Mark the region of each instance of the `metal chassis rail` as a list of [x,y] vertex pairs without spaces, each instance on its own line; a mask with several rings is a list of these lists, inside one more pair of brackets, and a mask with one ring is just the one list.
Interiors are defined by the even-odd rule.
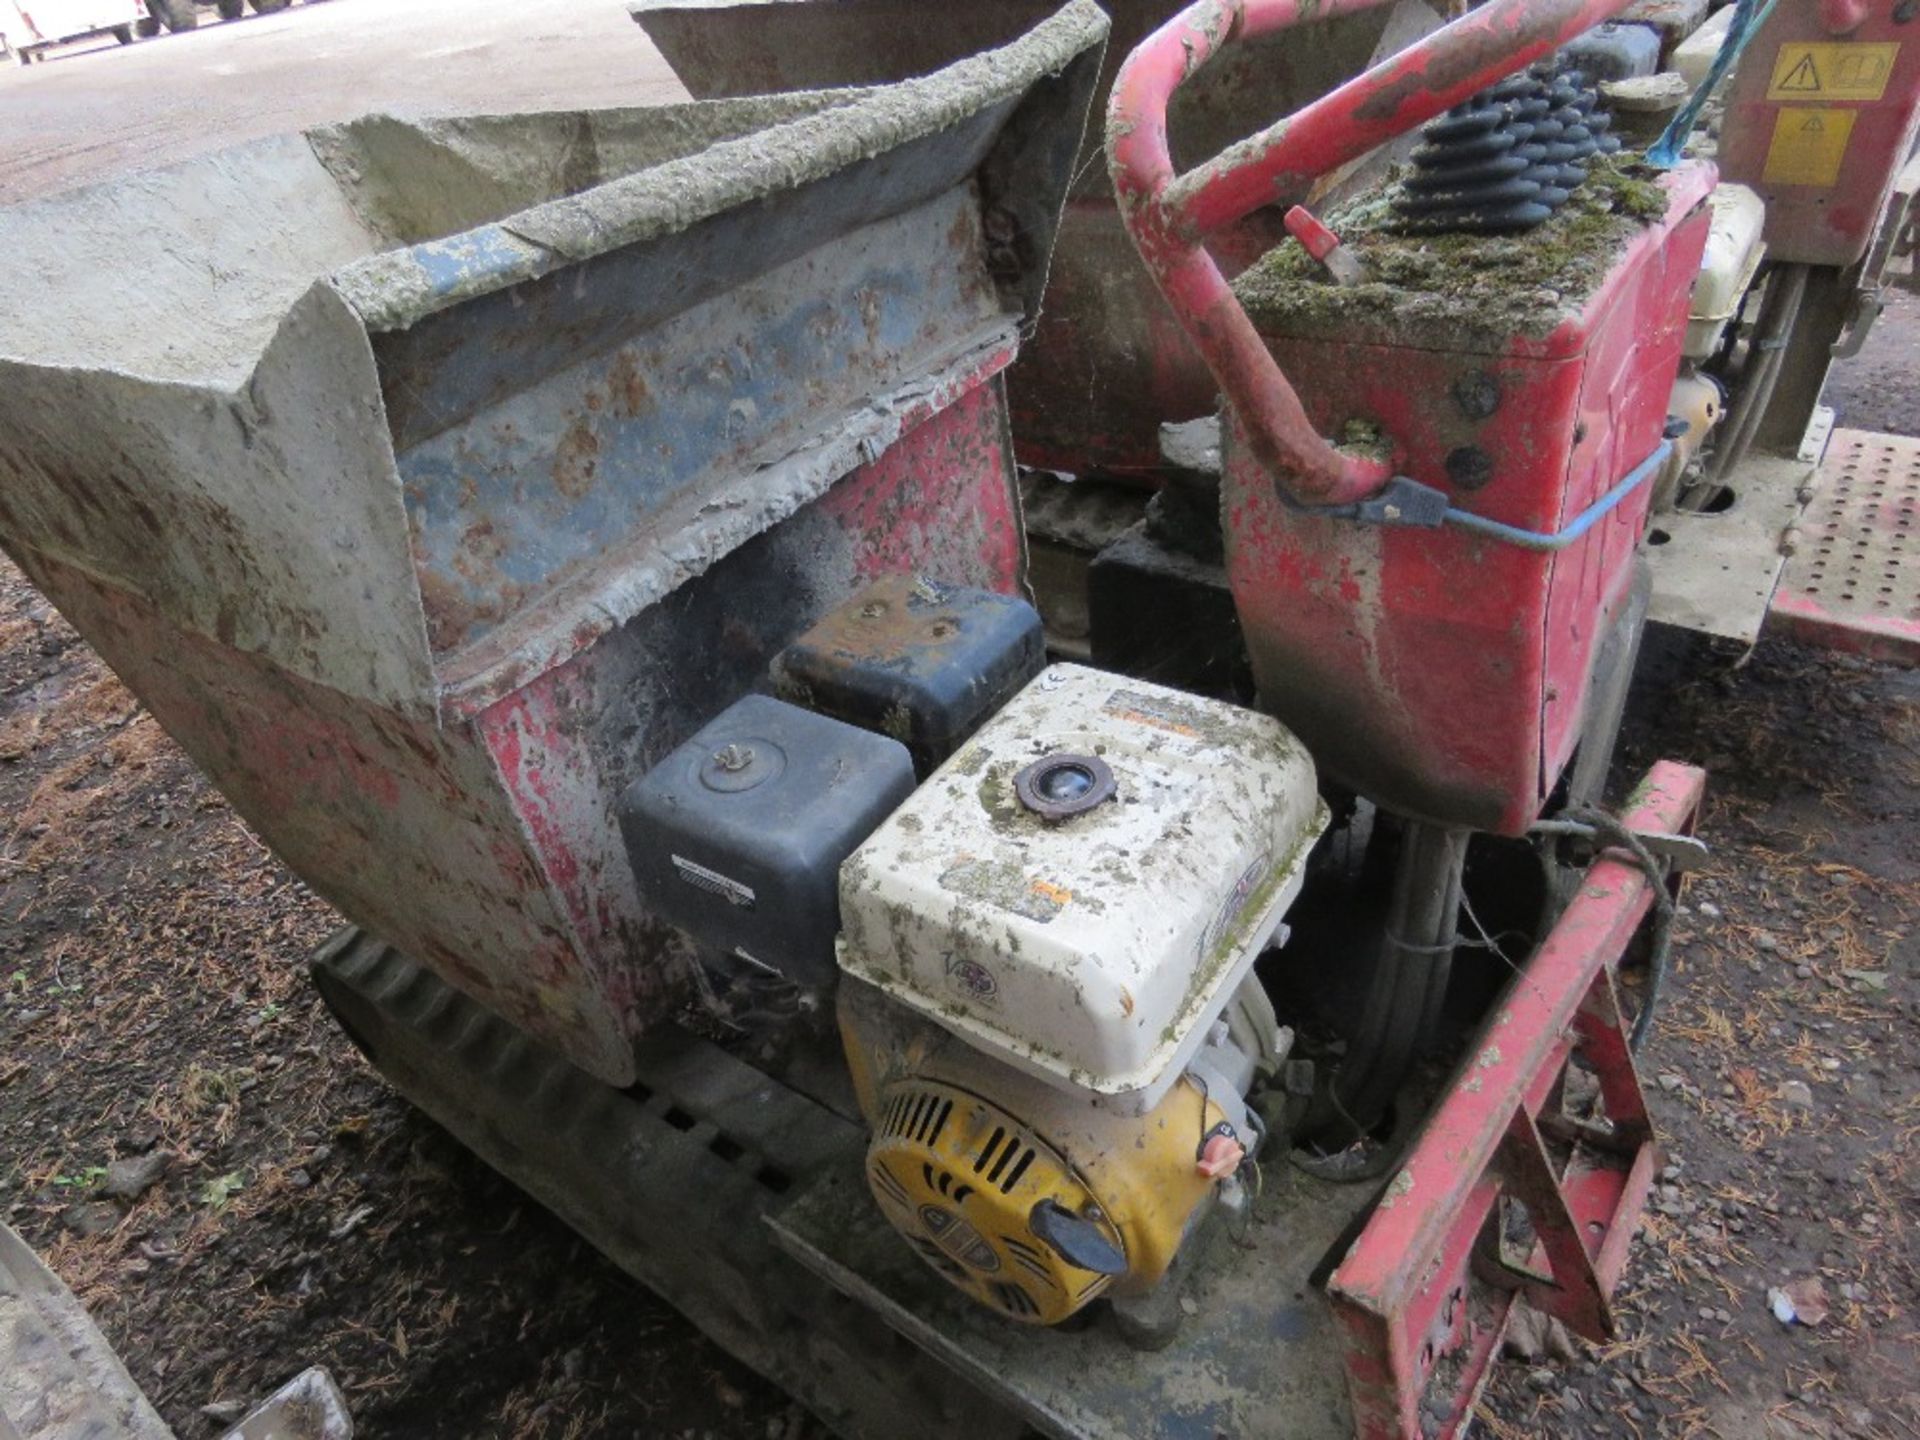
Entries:
[[[1441,1436],[1463,1432],[1517,1294],[1590,1340],[1607,1339],[1614,1329],[1610,1304],[1658,1158],[1653,1130],[1622,1022],[1614,981],[1616,966],[1655,902],[1652,882],[1632,858],[1609,850],[1596,859],[1567,909],[1494,1013],[1355,1246],[1333,1275],[1328,1292],[1344,1334],[1356,1434],[1366,1440],[1437,1433],[1421,1418],[1442,1419]],[[1623,819],[1633,832],[1690,832],[1704,792],[1703,771],[1663,761],[1642,781]],[[1594,1075],[1604,1107],[1604,1123],[1581,1122],[1563,1112],[1561,1098],[1569,1061],[1577,1057]],[[1523,1206],[1536,1244],[1523,1266],[1501,1260],[1502,1201]],[[1548,1149],[1549,1138],[1571,1148],[1563,1165]]]
[[[1329,1282],[1324,1301],[1306,1287],[1313,1260],[1364,1212],[1366,1195],[1278,1171],[1249,1234],[1208,1248],[1185,1281],[1202,1308],[1165,1352],[1136,1353],[1104,1326],[1041,1333],[976,1312],[921,1266],[865,1202],[857,1177],[865,1139],[857,1125],[701,1040],[668,1034],[642,1047],[640,1085],[621,1092],[585,1076],[383,944],[348,929],[316,957],[315,981],[352,1035],[408,1097],[735,1355],[793,1392],[848,1437],[1017,1435],[1026,1423],[1065,1440],[1151,1440],[1203,1433],[1442,1438],[1463,1434],[1517,1294],[1590,1337],[1610,1332],[1609,1303],[1658,1156],[1614,996],[1614,970],[1655,902],[1651,879],[1629,858],[1607,851],[1501,1004]],[[1634,831],[1688,831],[1704,791],[1701,771],[1663,761],[1642,782],[1624,819]],[[1562,1113],[1563,1080],[1575,1057],[1597,1079],[1607,1120],[1586,1123]],[[1525,1206],[1534,1252],[1519,1269],[1496,1258],[1515,1203]],[[1182,1377],[1207,1376],[1204,1395]]]

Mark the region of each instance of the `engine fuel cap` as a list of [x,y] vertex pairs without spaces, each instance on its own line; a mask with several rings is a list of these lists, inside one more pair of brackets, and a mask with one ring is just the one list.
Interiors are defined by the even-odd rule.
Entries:
[[786,767],[786,754],[780,746],[766,738],[732,740],[711,750],[700,762],[698,770],[700,781],[707,789],[724,793],[745,792],[781,775]]
[[1117,784],[1109,766],[1097,756],[1058,752],[1044,757],[1021,770],[1014,778],[1015,794],[1024,807],[1047,821],[1060,821],[1091,810],[1115,795]]

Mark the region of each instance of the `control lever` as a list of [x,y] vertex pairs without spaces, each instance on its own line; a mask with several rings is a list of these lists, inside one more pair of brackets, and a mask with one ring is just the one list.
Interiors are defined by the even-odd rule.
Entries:
[[1033,1234],[1068,1263],[1080,1269],[1103,1275],[1120,1275],[1127,1271],[1127,1262],[1123,1253],[1109,1241],[1094,1222],[1076,1214],[1050,1198],[1038,1203],[1029,1215],[1029,1226]]

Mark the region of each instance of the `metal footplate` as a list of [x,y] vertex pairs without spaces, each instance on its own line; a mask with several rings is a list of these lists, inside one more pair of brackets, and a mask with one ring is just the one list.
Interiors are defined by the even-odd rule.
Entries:
[[1802,641],[1908,665],[1920,664],[1920,440],[1842,428],[1835,432],[1801,523],[1798,547],[1773,598],[1771,628]]
[[[1608,850],[1493,1017],[1398,1173],[1376,1194],[1311,1178],[1276,1158],[1267,1161],[1250,1222],[1237,1233],[1222,1223],[1181,1280],[1186,1321],[1163,1350],[1137,1352],[1104,1320],[1048,1330],[1010,1324],[969,1303],[916,1258],[873,1207],[860,1178],[865,1137],[857,1126],[703,1041],[671,1035],[641,1045],[641,1086],[616,1092],[558,1060],[394,951],[350,931],[333,941],[314,967],[322,992],[389,1079],[470,1146],[742,1359],[799,1395],[845,1436],[1010,1436],[1027,1424],[1061,1440],[1172,1440],[1199,1435],[1284,1435],[1299,1440],[1399,1440],[1462,1435],[1519,1292],[1585,1334],[1601,1336],[1656,1153],[1614,1000],[1612,972],[1653,904],[1651,883],[1636,861]],[[1689,830],[1704,781],[1698,770],[1662,763],[1644,781],[1623,821],[1632,831],[1679,835]],[[1598,1082],[1599,1107],[1565,1098],[1573,1055]]]
[[1833,412],[1822,406],[1814,415],[1796,453],[1788,455],[1751,451],[1721,493],[1726,504],[1702,510],[1668,509],[1652,516],[1645,549],[1654,585],[1649,621],[1751,646],[1765,627],[1790,545],[1832,430]]
[[1349,1440],[1355,1433],[1342,1372],[1341,1344],[1309,1276],[1367,1200],[1369,1188],[1317,1182],[1283,1162],[1266,1165],[1254,1222],[1240,1244],[1213,1226],[1207,1250],[1193,1267],[1184,1296],[1192,1313],[1166,1348],[1150,1353],[1133,1351],[1099,1315],[1079,1327],[1043,1331],[1009,1322],[964,1297],[929,1269],[874,1208],[857,1169],[825,1177],[771,1221],[781,1241],[795,1257],[1004,1404],[1014,1407],[1038,1431],[1061,1440],[1166,1440],[1221,1436],[1284,1436],[1291,1440]]

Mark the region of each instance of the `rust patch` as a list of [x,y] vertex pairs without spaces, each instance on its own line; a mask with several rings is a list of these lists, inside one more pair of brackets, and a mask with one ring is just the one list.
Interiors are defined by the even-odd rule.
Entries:
[[454,569],[470,582],[478,585],[483,584],[507,548],[506,542],[498,533],[491,518],[482,518],[470,524],[462,534],[452,562]]
[[563,495],[572,500],[582,499],[593,490],[597,474],[597,459],[600,447],[599,439],[584,417],[575,420],[563,436],[556,449],[552,472],[555,487]]
[[964,255],[970,253],[975,231],[975,212],[969,209],[963,209],[956,212],[947,232],[947,245],[957,254]]
[[[457,578],[443,573],[427,560],[417,530],[412,539],[414,567],[430,647],[437,653],[446,653],[458,647],[476,626],[499,619],[499,606],[479,604]],[[480,521],[465,531],[453,565],[462,578],[472,582],[478,569],[476,558],[487,563],[497,559],[504,549],[490,522]]]
[[443,575],[424,567],[416,567],[416,573],[430,644],[435,651],[443,653],[454,648],[480,617],[475,607],[459,587]]
[[617,413],[626,420],[636,418],[651,402],[650,389],[633,353],[623,349],[617,354],[609,373],[609,382]]
[[841,662],[871,664],[893,661],[906,654],[925,657],[928,664],[938,664],[941,653],[957,645],[964,636],[940,588],[913,573],[886,576],[863,591],[858,604],[848,603],[829,613],[797,641],[795,649]]

